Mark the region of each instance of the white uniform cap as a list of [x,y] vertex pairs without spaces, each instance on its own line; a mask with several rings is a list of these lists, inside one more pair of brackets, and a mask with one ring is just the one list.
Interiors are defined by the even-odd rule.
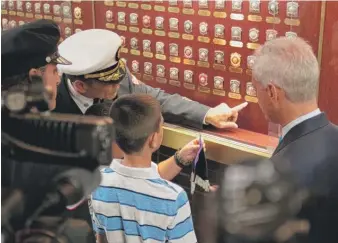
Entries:
[[88,74],[109,68],[117,63],[117,52],[121,46],[122,41],[119,35],[111,31],[102,29],[91,29],[76,33],[63,41],[58,47],[60,55],[69,60],[72,60],[72,64],[67,66],[63,65],[58,65],[58,70],[63,73],[76,76]]

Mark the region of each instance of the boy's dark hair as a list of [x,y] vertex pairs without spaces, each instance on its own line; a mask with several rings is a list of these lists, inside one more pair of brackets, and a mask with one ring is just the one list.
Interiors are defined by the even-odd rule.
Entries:
[[111,110],[111,117],[114,121],[116,133],[116,142],[123,152],[127,154],[131,154],[139,152],[144,146],[146,141],[151,134],[158,131],[162,120],[161,107],[158,101],[154,98],[148,95],[142,94],[132,94],[130,95],[125,95],[117,99],[113,104]]

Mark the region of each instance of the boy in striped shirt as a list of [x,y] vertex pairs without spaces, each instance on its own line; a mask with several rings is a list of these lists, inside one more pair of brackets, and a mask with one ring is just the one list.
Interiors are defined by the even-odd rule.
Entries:
[[[158,102],[152,96],[137,94],[123,96],[115,101],[110,111],[110,115],[114,121],[116,136],[116,142],[125,155],[122,160],[114,159],[110,167],[103,169],[101,184],[92,195],[93,227],[97,234],[98,242],[120,243],[124,242],[129,243],[155,243],[159,242],[182,243],[197,243],[193,225],[190,207],[186,192],[177,185],[161,178],[156,164],[151,162],[152,153],[160,147],[163,136],[161,108]],[[191,158],[195,156],[190,154]]]

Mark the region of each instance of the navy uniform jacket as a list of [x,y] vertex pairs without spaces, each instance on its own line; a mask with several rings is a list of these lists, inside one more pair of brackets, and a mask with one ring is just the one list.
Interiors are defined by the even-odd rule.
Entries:
[[292,128],[286,135],[273,154],[272,159],[282,163],[288,160],[300,186],[310,189],[310,197],[300,211],[298,218],[306,219],[310,224],[310,230],[309,235],[297,240],[297,242],[316,243],[338,243],[338,127],[328,121],[327,116],[323,113],[305,121]]
[[[118,96],[135,93],[141,93],[148,94],[156,98],[160,102],[162,109],[162,114],[166,122],[173,123],[185,126],[188,126],[199,129],[203,129],[203,122],[206,114],[210,107],[204,105],[194,101],[189,100],[177,94],[169,94],[158,88],[154,88],[141,82],[137,83],[132,81],[131,75],[128,69],[127,74],[120,84],[120,88],[118,92]],[[58,90],[55,112],[73,114],[82,114],[81,110],[76,105],[69,93],[65,75],[63,75]]]

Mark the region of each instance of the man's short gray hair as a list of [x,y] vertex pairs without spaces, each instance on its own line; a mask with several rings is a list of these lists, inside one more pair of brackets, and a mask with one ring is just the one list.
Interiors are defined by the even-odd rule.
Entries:
[[253,78],[265,86],[270,82],[278,86],[284,90],[288,99],[292,102],[304,102],[317,98],[317,93],[319,78],[319,66],[317,60],[311,47],[306,41],[300,38],[296,38],[290,39],[285,37],[281,37],[267,42],[255,52],[256,59],[253,68]]

